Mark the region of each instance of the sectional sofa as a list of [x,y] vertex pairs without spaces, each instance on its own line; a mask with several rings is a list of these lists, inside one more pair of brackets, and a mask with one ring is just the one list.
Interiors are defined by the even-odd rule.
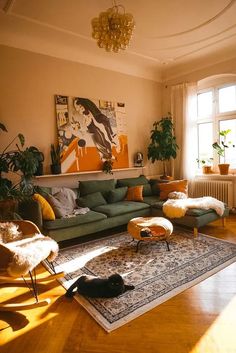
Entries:
[[[162,206],[164,201],[160,201],[158,185],[158,180],[148,180],[144,175],[136,178],[80,181],[78,189],[72,189],[77,198],[79,206],[90,208],[87,213],[68,218],[57,218],[54,220],[44,220],[42,216],[42,210],[40,204],[36,201],[29,202],[21,204],[19,212],[23,218],[31,220],[39,226],[44,234],[48,235],[57,241],[61,241],[83,236],[119,226],[127,224],[133,217],[159,216],[163,217]],[[183,225],[194,229],[196,234],[198,228],[206,224],[219,218],[215,211],[209,210],[192,209],[186,213],[185,217],[179,218],[171,219],[172,223]],[[125,200],[128,188],[143,185],[142,192],[143,199],[140,201],[129,201]],[[53,188],[41,188],[41,192],[44,197],[53,192]],[[223,217],[227,216],[229,211],[226,207]]]

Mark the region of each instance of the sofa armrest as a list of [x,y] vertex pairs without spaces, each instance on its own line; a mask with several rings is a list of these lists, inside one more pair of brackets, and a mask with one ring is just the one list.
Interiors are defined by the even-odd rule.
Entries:
[[38,201],[32,200],[33,199],[29,200],[28,200],[20,202],[18,211],[21,217],[25,220],[29,220],[36,224],[41,231],[43,227],[43,221],[41,207]]

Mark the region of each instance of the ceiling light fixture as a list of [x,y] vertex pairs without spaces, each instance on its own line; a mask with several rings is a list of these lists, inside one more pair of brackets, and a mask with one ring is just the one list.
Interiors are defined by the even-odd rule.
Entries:
[[[120,49],[125,50],[129,44],[133,33],[133,29],[135,28],[135,24],[133,16],[129,13],[125,13],[125,8],[121,5],[116,5],[114,2],[114,6],[105,11],[100,13],[99,17],[93,18],[91,22],[93,31],[92,36],[97,42],[98,48],[103,48],[107,51],[118,52]],[[121,8],[123,12],[118,12]]]

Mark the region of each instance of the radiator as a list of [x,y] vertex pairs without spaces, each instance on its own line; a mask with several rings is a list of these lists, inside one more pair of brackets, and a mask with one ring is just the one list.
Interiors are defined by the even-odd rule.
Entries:
[[225,202],[231,209],[233,206],[233,182],[231,181],[206,180],[205,180],[194,180],[189,183],[189,192],[188,190],[189,197],[194,197],[211,196],[218,199],[219,200]]

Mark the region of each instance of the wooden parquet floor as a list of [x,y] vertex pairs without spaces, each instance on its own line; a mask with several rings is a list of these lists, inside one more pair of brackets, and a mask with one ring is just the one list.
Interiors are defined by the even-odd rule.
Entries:
[[[236,353],[236,264],[234,263],[206,280],[176,296],[152,310],[109,334],[104,331],[76,301],[64,297],[65,290],[61,287],[57,281],[39,285],[40,298],[51,297],[51,304],[46,307],[25,311],[8,313],[0,312],[0,353],[122,353],[220,353]],[[228,218],[225,229],[219,221],[201,228],[201,232],[207,234],[234,242],[236,242],[236,216],[232,215]],[[14,300],[20,302],[26,300],[30,297],[27,288],[2,287],[0,289],[1,302]],[[44,268],[40,267],[40,274],[46,272]]]

